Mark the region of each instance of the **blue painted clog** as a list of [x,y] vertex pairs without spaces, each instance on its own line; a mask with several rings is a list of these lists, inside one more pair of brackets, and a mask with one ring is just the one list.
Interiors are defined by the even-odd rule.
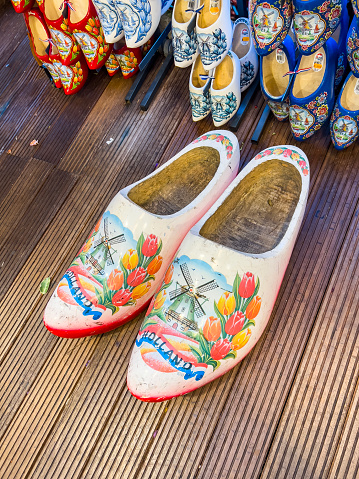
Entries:
[[323,2],[320,0],[293,0],[294,11],[294,15],[293,19],[298,48],[301,54],[305,55],[309,55],[321,48],[326,41],[334,32],[338,26],[343,9],[346,4],[346,0],[326,0]]
[[340,19],[340,21],[337,27],[332,36],[333,39],[337,42],[338,48],[338,56],[337,67],[335,77],[335,89],[337,90],[343,79],[346,71],[347,65],[346,45],[347,39],[347,34],[349,26],[349,17],[348,10],[346,5],[344,5]]
[[211,112],[210,88],[212,80],[211,72],[207,72],[204,68],[199,54],[192,65],[189,81],[189,87],[190,101],[192,109],[192,117],[193,121],[199,121],[206,117]]
[[241,92],[245,91],[253,82],[258,72],[258,56],[255,49],[250,29],[250,23],[248,19],[243,17],[240,17],[234,22],[233,29],[232,51],[238,56],[241,64]]
[[175,3],[172,14],[172,39],[173,53],[175,66],[182,68],[186,68],[194,62],[198,54],[198,44],[195,29],[197,13],[195,8],[197,2],[192,0],[176,0]]
[[359,77],[359,30],[358,21],[355,15],[350,26],[347,38],[347,57],[349,64],[354,76]]
[[291,127],[294,136],[299,140],[303,140],[313,135],[316,130],[320,129],[330,115],[334,105],[334,83],[337,60],[338,47],[334,39],[329,38],[325,44],[316,52],[309,56],[302,56],[298,59],[295,76],[290,93],[290,108],[289,115]]
[[254,43],[256,50],[259,55],[266,55],[275,50],[286,37],[292,21],[292,4],[291,0],[272,0],[269,2],[263,2],[254,0],[250,0],[249,5],[249,9],[251,21],[251,27]]
[[287,119],[289,114],[289,94],[291,79],[291,75],[285,74],[294,70],[295,64],[295,48],[294,43],[289,34],[279,47],[268,55],[260,58],[260,81],[262,92],[267,101],[270,108],[275,116],[279,121],[283,121]]
[[348,76],[341,90],[331,117],[330,126],[331,139],[336,149],[340,150],[348,147],[358,138],[359,134],[359,80],[351,72]]

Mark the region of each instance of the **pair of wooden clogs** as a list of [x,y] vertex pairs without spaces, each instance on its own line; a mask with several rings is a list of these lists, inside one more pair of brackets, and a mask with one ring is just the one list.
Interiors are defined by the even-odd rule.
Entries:
[[45,310],[44,322],[49,331],[61,337],[74,338],[104,333],[126,323],[144,309],[152,299],[134,347],[128,373],[128,386],[132,394],[143,400],[157,401],[184,394],[213,380],[235,366],[255,345],[267,324],[303,218],[309,186],[309,165],[305,154],[294,146],[280,146],[269,148],[259,154],[237,175],[240,154],[237,138],[227,131],[212,131],[198,138],[149,176],[121,190],[111,202],[57,286]]

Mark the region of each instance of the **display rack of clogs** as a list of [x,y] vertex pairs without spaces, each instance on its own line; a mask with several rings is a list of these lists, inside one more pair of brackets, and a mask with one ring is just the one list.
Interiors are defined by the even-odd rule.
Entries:
[[[297,0],[281,2],[277,1],[266,2],[251,0],[249,6],[251,17],[251,29],[256,50],[260,57],[260,85],[267,105],[259,122],[260,126],[257,131],[254,140],[258,139],[270,110],[279,121],[289,120],[293,136],[298,140],[306,140],[322,127],[327,128],[329,123],[331,136],[334,146],[338,149],[343,149],[352,144],[358,136],[359,104],[359,74],[357,52],[359,48],[357,8],[354,1],[353,6],[355,14],[350,25],[351,4],[344,0],[309,1]],[[351,70],[348,75],[348,62]]]

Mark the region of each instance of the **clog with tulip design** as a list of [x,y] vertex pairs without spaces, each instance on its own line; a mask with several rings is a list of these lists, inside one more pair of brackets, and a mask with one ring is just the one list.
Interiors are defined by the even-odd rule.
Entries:
[[17,13],[24,13],[30,10],[33,6],[35,2],[35,0],[11,0],[13,7]]
[[139,69],[139,65],[142,59],[142,53],[140,48],[129,48],[125,45],[119,49],[114,51],[114,53],[120,66],[122,74],[124,78],[129,78],[136,74]]
[[97,12],[101,25],[103,29],[104,37],[107,43],[115,43],[119,41],[124,35],[124,30],[121,21],[120,15],[117,9],[115,0],[93,0],[93,3]]
[[160,401],[188,393],[221,376],[240,362],[255,345],[266,327],[297,237],[305,209],[309,186],[309,165],[306,156],[300,149],[289,145],[269,148],[256,156],[240,173],[234,181],[208,212],[187,235],[180,247],[148,309],[147,313],[136,340],[130,361],[127,379],[128,388],[135,397],[145,401]]
[[115,196],[58,285],[49,302],[44,313],[44,325],[53,333],[59,336],[73,338],[103,333],[126,323],[146,307],[161,281],[179,245],[189,230],[212,205],[234,178],[239,167],[239,144],[234,134],[224,131],[208,132],[193,142],[148,177],[123,189]]

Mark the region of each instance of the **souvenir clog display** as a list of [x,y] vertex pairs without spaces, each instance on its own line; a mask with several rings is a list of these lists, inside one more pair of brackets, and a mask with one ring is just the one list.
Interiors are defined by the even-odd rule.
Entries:
[[231,51],[236,54],[240,61],[241,67],[241,77],[240,81],[241,87],[241,92],[245,91],[254,81],[258,71],[258,57],[254,45],[250,30],[250,23],[248,19],[241,17],[236,20],[233,26],[233,38]]
[[331,139],[336,149],[340,150],[348,147],[358,138],[359,134],[359,79],[354,76],[352,71],[348,76],[341,90],[332,114],[330,124]]
[[266,55],[278,47],[281,42],[286,38],[292,21],[292,0],[273,0],[266,2],[250,0],[249,7],[252,33],[256,50],[259,55]]
[[334,32],[338,26],[343,9],[346,5],[346,0],[325,0],[324,2],[320,0],[293,0],[294,12],[293,20],[298,49],[302,55],[309,55],[321,48],[328,39]]
[[359,78],[359,33],[358,20],[355,15],[351,23],[347,37],[347,58],[351,69],[354,75]]
[[196,30],[199,52],[201,56],[201,60],[206,70],[208,71],[218,66],[225,57],[231,46],[233,29],[230,17],[230,0],[200,0],[196,22]]
[[280,121],[286,120],[289,115],[289,94],[291,83],[291,76],[287,73],[293,71],[295,66],[295,49],[294,44],[289,34],[281,45],[268,55],[260,57],[260,82],[263,95],[276,118]]
[[202,136],[194,141],[161,167],[144,179],[121,190],[115,197],[64,275],[51,298],[44,313],[44,325],[53,333],[59,336],[73,338],[103,333],[111,330],[129,321],[147,305],[160,283],[178,247],[189,230],[215,202],[235,177],[239,167],[239,146],[236,136],[226,131],[219,130]]
[[51,57],[52,63],[59,75],[65,95],[71,95],[77,93],[84,85],[87,79],[88,75],[88,67],[86,61],[82,55],[76,63],[69,65],[65,65],[57,58]]
[[341,17],[338,26],[331,37],[337,42],[338,48],[338,56],[336,72],[335,77],[335,89],[337,89],[342,81],[347,67],[346,42],[347,44],[347,34],[349,26],[349,20],[348,9],[344,3]]
[[122,25],[124,30],[126,43],[127,47],[134,48],[139,47],[147,42],[155,32],[159,24],[162,5],[161,0],[116,0],[116,7],[119,12]]
[[196,3],[194,0],[176,0],[173,10],[172,17],[172,39],[173,53],[175,66],[183,68],[190,66],[194,61],[198,54],[198,46],[197,37],[195,29],[196,24],[197,12],[194,8]]
[[228,122],[235,114],[239,107],[241,99],[241,65],[237,55],[230,51],[221,63],[215,68],[213,81],[211,82],[210,95],[212,118],[215,126],[221,126]]
[[36,0],[11,0],[13,7],[17,13],[23,13],[30,10],[34,5],[35,1]]
[[112,51],[113,46],[105,41],[103,30],[95,9],[91,0],[72,0],[71,7],[69,10],[69,19],[68,24],[69,28],[81,49],[86,59],[89,69],[97,69],[104,66]]
[[210,73],[205,70],[201,61],[201,57],[197,55],[197,60],[193,63],[189,80],[189,85],[190,101],[192,109],[192,117],[193,121],[199,121],[206,117],[211,112],[210,89],[212,78]]
[[133,396],[145,401],[160,401],[188,393],[221,376],[238,364],[257,343],[268,322],[302,222],[309,190],[309,164],[305,155],[300,149],[290,146],[276,146],[268,149],[259,154],[247,165],[213,206],[188,234],[181,245],[150,305],[136,340],[128,368],[127,385]]
[[120,15],[120,11],[116,8],[116,4],[115,0],[92,0],[95,8],[104,33],[104,37],[107,43],[114,43],[119,41],[124,35],[124,30],[121,21]]
[[290,93],[290,108],[289,115],[292,132],[296,139],[301,140],[305,139],[313,135],[316,130],[320,129],[331,113],[333,108],[335,99],[334,94],[334,84],[337,61],[337,43],[330,37],[322,48],[311,55],[299,57],[295,76]]

